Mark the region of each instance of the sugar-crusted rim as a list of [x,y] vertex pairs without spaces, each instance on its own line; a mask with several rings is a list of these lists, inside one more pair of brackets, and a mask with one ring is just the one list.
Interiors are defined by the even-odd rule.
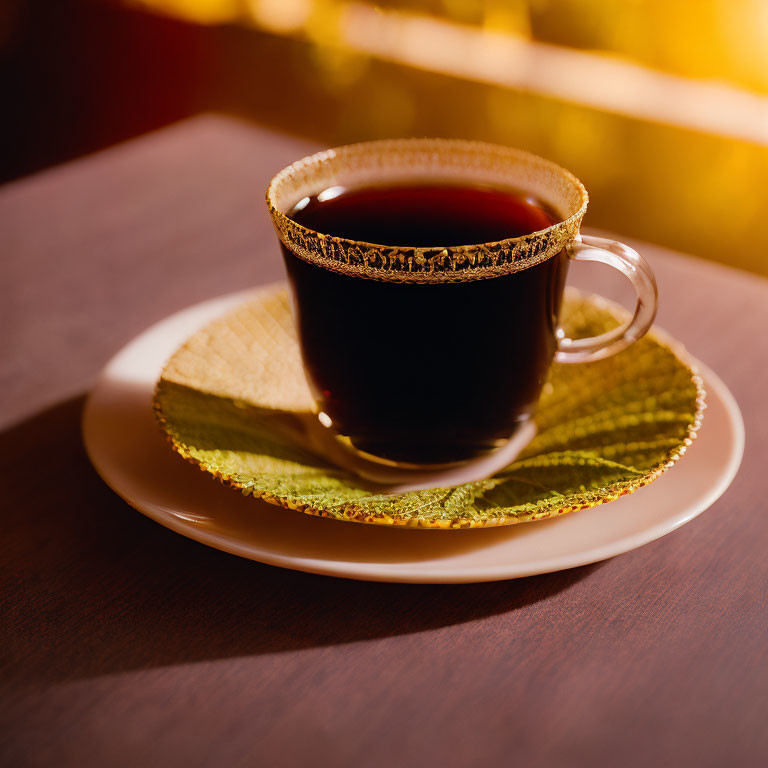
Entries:
[[[266,202],[279,238],[284,245],[299,258],[331,270],[354,276],[393,282],[451,282],[481,279],[512,273],[545,261],[569,246],[578,235],[580,224],[588,204],[588,194],[582,183],[569,171],[548,160],[522,150],[483,142],[447,139],[401,139],[357,143],[323,151],[297,161],[276,174],[266,192]],[[536,194],[563,218],[549,227],[526,235],[497,241],[457,246],[397,247],[336,237],[307,228],[286,215],[299,200],[333,185],[367,185],[389,181],[422,180],[426,178],[433,180],[482,182]]]

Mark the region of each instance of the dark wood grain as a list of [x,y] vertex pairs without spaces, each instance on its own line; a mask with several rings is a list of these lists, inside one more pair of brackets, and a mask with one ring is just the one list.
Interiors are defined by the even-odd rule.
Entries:
[[[3,276],[0,286],[0,428],[0,477],[2,481],[0,763],[11,766],[500,766],[763,766],[768,759],[768,678],[766,602],[768,579],[765,464],[768,445],[768,401],[764,398],[768,284],[762,279],[657,249],[645,248],[661,286],[660,323],[723,376],[744,410],[748,444],[742,470],[730,490],[700,518],[660,541],[596,566],[516,581],[462,586],[419,586],[358,583],[279,570],[212,550],[153,524],[119,500],[99,479],[85,457],[78,428],[84,393],[109,356],[145,326],[197,300],[280,277],[282,270],[261,194],[272,173],[310,148],[300,142],[214,118],[202,118],[0,189]],[[598,272],[580,278],[603,282]]]

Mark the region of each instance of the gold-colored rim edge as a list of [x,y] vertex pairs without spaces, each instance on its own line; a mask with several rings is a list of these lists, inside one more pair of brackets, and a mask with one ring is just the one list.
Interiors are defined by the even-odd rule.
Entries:
[[[383,140],[344,145],[307,156],[286,167],[274,176],[266,190],[266,203],[279,239],[289,250],[303,260],[342,274],[389,282],[460,282],[491,278],[516,272],[536,265],[558,254],[576,238],[589,201],[587,190],[575,175],[553,162],[523,150],[477,141],[438,138]],[[324,234],[300,225],[276,207],[275,198],[278,187],[291,178],[346,154],[358,153],[367,150],[383,152],[401,147],[414,148],[435,145],[447,151],[452,148],[465,152],[492,153],[546,170],[570,184],[579,197],[577,211],[545,229],[521,236],[492,242],[460,246],[398,247],[346,239]]]

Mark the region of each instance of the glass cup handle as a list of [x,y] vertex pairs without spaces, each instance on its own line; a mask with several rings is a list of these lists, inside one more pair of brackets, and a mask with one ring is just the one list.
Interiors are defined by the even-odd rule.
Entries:
[[630,280],[637,293],[637,301],[633,317],[625,324],[601,335],[575,340],[566,337],[560,328],[557,333],[558,347],[553,361],[560,363],[581,363],[599,360],[621,351],[640,338],[647,332],[654,320],[657,308],[657,287],[655,277],[648,263],[633,249],[619,242],[603,238],[585,235],[577,237],[570,249],[570,258],[576,261],[591,261],[606,264],[620,271]]

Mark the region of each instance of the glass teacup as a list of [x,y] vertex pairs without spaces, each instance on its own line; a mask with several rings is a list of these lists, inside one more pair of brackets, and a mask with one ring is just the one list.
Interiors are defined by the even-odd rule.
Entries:
[[[644,335],[656,315],[656,284],[649,266],[637,252],[622,243],[578,234],[588,201],[586,189],[572,174],[553,163],[520,150],[476,142],[436,139],[408,139],[362,143],[322,152],[300,160],[277,174],[267,190],[267,202],[281,245],[292,290],[295,319],[306,375],[317,404],[321,424],[354,452],[375,463],[404,467],[446,467],[488,455],[514,442],[516,453],[534,435],[533,415],[551,363],[586,363],[614,354]],[[598,261],[616,268],[629,278],[638,293],[634,316],[624,326],[597,337],[571,340],[557,326],[570,260]]]

